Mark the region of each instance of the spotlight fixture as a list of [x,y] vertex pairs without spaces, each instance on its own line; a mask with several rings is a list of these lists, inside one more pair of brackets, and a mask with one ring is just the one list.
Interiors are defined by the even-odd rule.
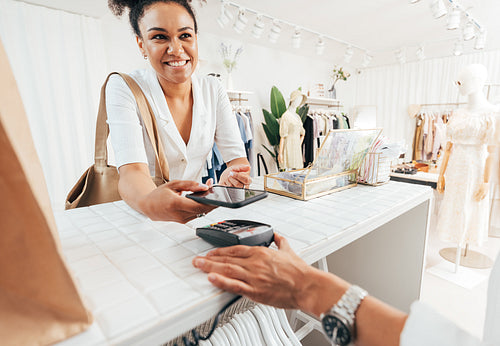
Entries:
[[292,47],[297,49],[300,48],[301,42],[301,32],[299,28],[297,27],[296,27],[293,35],[292,36]]
[[424,48],[422,45],[418,47],[416,51],[416,56],[419,61],[421,61],[425,59],[425,55]]
[[463,50],[464,48],[463,43],[461,39],[458,39],[455,43],[453,53],[455,56],[459,56],[463,54]]
[[245,10],[242,8],[240,8],[237,19],[236,20],[233,26],[233,29],[239,34],[241,34],[244,30],[248,22],[248,20],[245,15]]
[[485,46],[486,36],[487,32],[486,29],[483,28],[482,27],[476,36],[475,44],[474,45],[474,49],[479,50],[483,49]]
[[395,51],[395,55],[396,59],[400,64],[404,64],[406,62],[406,58],[405,53],[403,49],[399,49]]
[[354,52],[352,47],[350,46],[349,45],[346,49],[344,56],[344,61],[345,63],[349,63],[351,60],[353,56]]
[[366,52],[363,58],[363,60],[361,66],[362,68],[366,68],[370,63],[373,57],[373,56],[370,55]]
[[229,10],[227,8],[225,2],[222,2],[221,9],[219,16],[217,19],[217,23],[223,28],[226,26],[233,17]]
[[447,24],[447,29],[450,30],[454,30],[460,27],[461,16],[462,12],[459,9],[455,7],[448,13]]
[[316,44],[316,54],[318,55],[322,55],[324,53],[325,47],[325,43],[322,37],[320,35]]
[[273,20],[273,25],[270,30],[269,37],[269,41],[272,43],[276,43],[280,35],[281,31],[281,26],[280,28],[279,23],[277,20]]
[[466,41],[468,41],[474,38],[476,34],[475,33],[474,24],[470,21],[468,21],[465,25],[463,29],[463,39]]
[[254,24],[252,31],[252,36],[257,39],[258,39],[261,37],[264,30],[265,25],[262,18],[263,18],[261,14],[257,15],[256,21]]
[[434,0],[431,4],[431,10],[435,19],[441,18],[443,16],[447,14],[447,10],[445,6],[442,1],[443,0]]

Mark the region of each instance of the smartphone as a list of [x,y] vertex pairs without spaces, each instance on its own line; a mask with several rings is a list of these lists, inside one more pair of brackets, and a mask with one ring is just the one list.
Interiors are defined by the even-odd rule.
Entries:
[[200,203],[231,208],[238,208],[249,204],[264,198],[268,195],[267,191],[250,189],[216,185],[205,191],[188,194],[185,196]]

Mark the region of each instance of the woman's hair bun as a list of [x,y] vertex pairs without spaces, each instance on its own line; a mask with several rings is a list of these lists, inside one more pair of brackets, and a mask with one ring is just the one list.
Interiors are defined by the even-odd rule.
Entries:
[[114,15],[119,16],[121,16],[128,7],[129,11],[135,5],[144,0],[108,0],[108,6]]
[[[123,14],[126,9],[131,9],[136,5],[141,2],[145,2],[145,0],[108,0],[108,6],[114,15],[119,16]],[[181,3],[184,2],[184,3],[191,4],[192,0],[178,0],[173,2]]]

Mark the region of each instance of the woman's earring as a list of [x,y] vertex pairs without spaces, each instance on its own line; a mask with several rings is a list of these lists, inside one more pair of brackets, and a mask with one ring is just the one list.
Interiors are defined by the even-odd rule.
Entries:
[[143,55],[144,60],[147,60],[148,58],[148,56],[147,55]]

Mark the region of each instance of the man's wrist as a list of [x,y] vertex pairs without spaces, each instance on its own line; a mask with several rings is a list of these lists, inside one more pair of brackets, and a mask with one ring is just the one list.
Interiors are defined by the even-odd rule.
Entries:
[[333,274],[311,267],[306,274],[302,286],[299,291],[296,300],[299,309],[305,312],[311,313],[319,317],[323,313],[329,310],[341,297],[345,293],[349,287],[348,283]]

